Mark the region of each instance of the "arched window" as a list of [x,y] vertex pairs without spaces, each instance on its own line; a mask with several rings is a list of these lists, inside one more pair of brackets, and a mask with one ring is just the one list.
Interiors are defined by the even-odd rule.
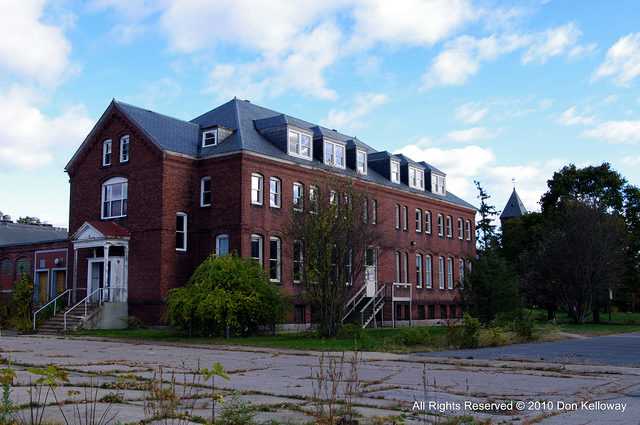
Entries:
[[304,207],[304,185],[299,182],[293,182],[293,206],[296,211],[302,211]]
[[270,177],[270,206],[274,208],[281,208],[281,180],[275,177]]
[[270,237],[269,269],[270,281],[275,282],[281,282],[281,242],[280,238],[276,237]]
[[425,211],[425,233],[427,234],[431,234],[432,230],[432,226],[431,213],[430,211]]
[[251,203],[257,205],[263,205],[263,176],[257,173],[251,174]]
[[108,180],[102,184],[102,213],[101,218],[105,219],[112,218],[123,217],[127,215],[128,182],[126,178],[116,177]]

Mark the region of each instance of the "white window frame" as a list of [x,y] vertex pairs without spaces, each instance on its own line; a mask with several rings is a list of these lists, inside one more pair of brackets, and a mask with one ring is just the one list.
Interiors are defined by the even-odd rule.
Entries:
[[464,236],[463,222],[462,218],[458,218],[458,239],[463,240]]
[[[270,254],[269,263],[269,276],[271,282],[281,282],[281,239],[277,237],[270,237],[269,254]],[[273,248],[275,242],[275,251]]]
[[416,224],[416,232],[418,233],[422,232],[422,211],[421,209],[417,209],[415,210]]
[[363,222],[367,223],[369,219],[368,204],[368,200],[365,196],[363,199]]
[[417,189],[424,190],[424,171],[418,168],[409,165],[409,187]]
[[295,211],[303,211],[304,207],[304,185],[300,182],[293,182],[293,207]]
[[263,205],[263,192],[264,178],[261,174],[257,173],[253,173],[251,176],[251,203],[255,205]]
[[426,255],[425,258],[425,287],[429,289],[431,289],[433,284],[432,279],[432,259],[431,255]]
[[[221,234],[217,236],[216,237],[216,255],[220,256],[224,255],[228,255],[229,251],[229,238],[228,234]],[[226,240],[226,250],[227,251],[223,250],[222,242]]]
[[409,271],[408,273],[409,266],[408,253],[404,251],[403,256],[403,264],[404,268],[403,273],[403,279],[404,277],[403,283],[408,283],[409,281]]
[[433,173],[432,174],[432,192],[444,195],[446,194],[446,181],[445,176]]
[[[301,241],[294,241],[293,254],[293,282],[297,284],[301,283],[303,271],[304,259],[304,255]],[[299,256],[300,257],[296,258],[296,244],[299,248],[298,249]],[[296,276],[296,268],[299,268],[299,272],[298,276]]]
[[426,212],[425,210],[425,233],[427,234],[431,234],[432,232],[432,219],[431,212],[427,210]]
[[[211,176],[209,176],[201,178],[200,197],[200,206],[202,207],[206,207],[211,206],[212,202],[211,180]],[[208,193],[209,201],[210,202],[205,202],[205,198]],[[206,189],[207,181],[209,187],[207,191]]]
[[471,240],[471,222],[470,220],[466,220],[465,224],[466,240],[469,241]]
[[[346,146],[342,144],[335,142],[326,140],[324,141],[323,158],[325,164],[333,166],[337,168],[345,169],[346,155]],[[340,156],[338,155],[338,151],[341,151],[342,155]],[[341,163],[338,163],[338,158],[341,158]]]
[[120,163],[124,163],[129,161],[130,154],[129,153],[129,143],[130,139],[129,135],[124,135],[126,136],[121,137],[120,142],[119,161]]
[[[202,136],[202,147],[207,147],[216,146],[218,143],[218,132],[217,128],[215,129],[214,129],[203,131]],[[211,139],[213,139],[213,143],[211,143]],[[210,137],[211,134],[213,134],[213,137]]]
[[318,205],[318,188],[315,186],[311,185],[309,188],[309,211],[313,213],[317,211]]
[[406,231],[408,230],[408,210],[407,206],[403,206],[403,230]]
[[376,223],[377,225],[377,200],[373,199],[372,201],[371,210],[371,224],[375,225]]
[[111,165],[112,157],[112,139],[108,139],[103,142],[103,146],[102,165],[105,166],[109,166]]
[[271,208],[281,208],[282,183],[280,179],[276,177],[271,177],[269,181],[270,185],[269,186],[269,202]]
[[416,255],[416,287],[418,288],[422,288],[423,282],[423,270],[422,255],[418,253]]
[[[187,219],[187,214],[183,212],[176,212],[176,251],[181,252],[187,252],[187,226],[188,228]],[[178,224],[177,219],[178,217],[182,217],[182,228],[178,228]],[[182,247],[178,247],[178,242],[181,238],[182,242]]]
[[446,227],[447,237],[452,238],[452,217],[448,215],[446,218]]
[[[263,239],[262,235],[256,234],[252,234],[250,238],[250,252],[251,258],[255,259],[262,267],[263,264]],[[253,247],[254,241],[258,243],[258,256],[256,257],[253,256]]]
[[[310,160],[312,159],[313,147],[312,135],[299,131],[291,129],[288,130],[287,145],[287,151],[289,155],[301,158]],[[302,144],[303,137],[308,139],[308,156],[302,153],[304,147]],[[292,141],[292,135],[295,138]],[[292,147],[294,148],[292,151]]]
[[453,259],[451,258],[447,258],[447,289],[452,290],[453,290]]
[[396,229],[400,229],[400,205],[396,204],[395,207],[395,227]]
[[464,261],[463,259],[459,259],[459,280],[458,278],[459,283],[459,287],[462,289],[464,286],[464,272],[465,274],[464,267]]
[[438,236],[444,236],[444,218],[443,214],[438,214]]
[[439,277],[439,288],[440,290],[444,290],[445,288],[444,273],[444,257],[438,257]]
[[400,162],[395,160],[390,160],[390,178],[391,182],[396,183],[400,183]]
[[[356,149],[356,171],[361,174],[366,175],[367,173],[367,152],[365,151],[360,149]],[[360,159],[361,154],[362,156],[362,162]]]
[[401,270],[401,253],[396,251],[395,254],[396,275],[396,282],[399,283],[400,283]]
[[[127,213],[128,187],[128,179],[121,177],[115,177],[103,182],[101,191],[102,195],[101,204],[101,219],[109,219],[122,217],[126,217]],[[116,215],[111,215],[112,203],[120,201],[120,214]],[[119,185],[121,194],[120,198],[115,199],[112,194],[113,192],[113,187],[117,186]],[[109,214],[105,214],[105,206],[108,202],[109,207],[108,208]]]

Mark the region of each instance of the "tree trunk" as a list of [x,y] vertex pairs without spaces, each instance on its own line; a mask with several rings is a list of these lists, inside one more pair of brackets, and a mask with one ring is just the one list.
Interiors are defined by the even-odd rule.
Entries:
[[598,303],[594,303],[592,315],[593,319],[593,323],[597,324],[601,323],[600,320],[599,304]]
[[554,304],[548,303],[547,305],[546,303],[547,315],[547,321],[551,321],[555,319],[555,314],[556,308]]

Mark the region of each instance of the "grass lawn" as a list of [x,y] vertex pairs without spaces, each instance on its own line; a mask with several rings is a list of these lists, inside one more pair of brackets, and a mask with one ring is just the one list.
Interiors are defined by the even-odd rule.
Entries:
[[[364,329],[357,341],[352,337],[320,338],[308,332],[282,333],[242,338],[189,338],[173,330],[161,329],[109,330],[87,330],[71,332],[70,335],[85,335],[108,338],[124,338],[140,340],[161,341],[180,343],[196,343],[287,348],[309,350],[351,351],[356,348],[362,351],[374,351],[400,353],[434,351],[438,351],[456,347],[447,346],[446,337],[447,330],[445,326],[427,327],[428,337],[426,342],[414,344],[409,342],[407,336],[408,328],[388,328]],[[530,310],[529,317],[536,320],[534,334],[536,340],[550,340],[563,338],[561,332],[576,334],[586,336],[594,336],[615,333],[640,331],[640,313],[613,313],[612,324],[605,323],[599,324],[587,323],[580,325],[573,324],[565,313],[558,312],[555,323],[543,321],[546,317],[546,310]],[[480,346],[506,345],[517,343],[529,342],[506,330],[493,328],[480,330]],[[608,320],[608,315],[600,315],[603,321]]]

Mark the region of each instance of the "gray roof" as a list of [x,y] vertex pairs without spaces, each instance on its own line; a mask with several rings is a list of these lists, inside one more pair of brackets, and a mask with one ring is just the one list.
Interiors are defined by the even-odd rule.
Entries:
[[527,214],[528,212],[514,188],[512,193],[503,210],[502,214],[500,215],[500,219],[508,219]]
[[[112,104],[126,115],[147,134],[150,139],[162,149],[184,154],[200,158],[244,150],[272,157],[305,164],[383,185],[391,185],[388,180],[369,167],[367,175],[361,175],[350,169],[341,169],[330,167],[314,159],[310,161],[289,155],[266,138],[260,131],[272,127],[289,125],[307,130],[317,137],[325,137],[344,142],[349,146],[357,146],[367,150],[370,161],[386,157],[395,157],[417,165],[423,165],[401,155],[393,155],[386,152],[377,152],[371,147],[354,137],[345,135],[333,130],[235,98],[228,102],[187,122],[114,100]],[[235,131],[216,145],[203,148],[200,142],[201,130],[220,125]],[[401,184],[400,189],[408,192],[417,193],[443,200],[469,208],[475,207],[450,193],[443,196],[429,192],[410,188]],[[392,185],[397,189],[399,185]]]
[[48,226],[24,224],[5,222],[0,222],[0,246],[8,246],[30,244],[42,242],[66,241],[68,237],[67,229]]

